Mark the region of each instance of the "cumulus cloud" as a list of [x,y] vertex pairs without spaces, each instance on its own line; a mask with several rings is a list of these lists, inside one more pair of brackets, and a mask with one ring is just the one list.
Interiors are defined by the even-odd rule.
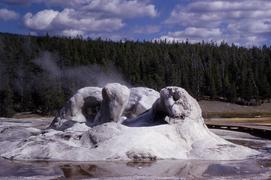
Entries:
[[184,41],[188,40],[193,43],[196,42],[201,42],[202,40],[211,41],[220,41],[220,38],[222,34],[221,30],[218,28],[214,28],[212,29],[208,28],[204,28],[188,27],[181,31],[170,32],[166,35],[161,37],[162,40],[166,39],[169,41]]
[[154,4],[149,3],[149,0],[68,0],[70,1],[64,0],[45,0],[47,1],[41,0],[3,0],[5,1],[1,3],[13,4],[17,5],[18,4],[24,4],[36,3],[46,4],[48,7],[52,6],[59,6],[63,8],[72,8],[77,10],[86,11],[98,12],[103,14],[105,16],[118,16],[122,18],[147,17],[156,17],[158,14],[157,10]]
[[3,8],[1,9],[0,10],[0,20],[4,20],[5,21],[17,19],[19,16],[15,11],[10,10]]
[[75,37],[79,35],[79,36],[83,36],[86,34],[84,32],[79,30],[73,29],[66,29],[64,30],[63,30],[61,34],[65,36],[71,37]]
[[146,16],[153,17],[157,16],[158,13],[153,4],[147,4],[146,1],[132,0],[126,1],[128,0],[91,0],[93,1],[89,1],[89,3],[82,7],[86,10],[98,11],[102,11],[111,14],[123,17],[123,18],[132,17],[139,17]]
[[[205,1],[193,0],[184,5],[176,6],[172,11],[169,18],[164,22],[168,25],[171,25],[182,30],[176,30],[176,32],[170,32],[161,37],[162,38],[166,37],[171,40],[186,39],[191,39],[191,41],[213,40],[220,41],[224,40],[230,43],[234,43],[244,45],[255,45],[267,42],[271,32],[271,1],[267,0],[242,0],[238,1],[228,0],[207,0]],[[203,37],[194,36],[195,27],[198,31],[198,33]],[[215,29],[221,33],[207,33],[206,28],[211,32]]]
[[61,4],[64,6],[72,7],[78,9],[85,10],[83,11],[101,12],[103,15],[108,16],[116,16],[124,18],[142,17],[146,16],[149,17],[153,17],[157,16],[158,13],[156,9],[154,4],[150,4],[148,1],[144,0],[71,0],[67,2],[68,1],[62,0],[49,0],[49,3],[56,3]]
[[149,34],[156,33],[160,31],[161,27],[157,25],[146,25],[148,26],[139,27],[135,28],[134,31],[135,33],[142,34]]
[[36,30],[49,30],[53,21],[55,18],[59,13],[58,11],[50,10],[46,10],[48,9],[41,11],[37,13],[34,15],[31,13],[27,13],[24,17],[24,22],[27,27]]
[[29,1],[23,0],[4,0],[5,3],[12,4],[21,4],[40,3],[45,4],[48,6],[59,6],[65,8],[71,8],[76,9],[82,11],[92,11],[101,13],[105,16],[118,16],[123,18],[144,17],[142,16],[152,17],[156,17],[158,14],[157,10],[154,4],[149,3],[149,0],[68,0],[70,1],[64,0],[27,0]]
[[[66,36],[76,36],[78,35],[87,36],[91,34],[99,34],[118,31],[125,26],[125,22],[127,19],[134,18],[147,17],[152,18],[157,16],[158,14],[154,4],[151,4],[149,0],[71,0],[67,1],[61,0],[49,0],[45,1],[37,0],[30,0],[26,3],[41,3],[46,4],[48,9],[41,10],[35,14],[30,12],[24,15],[24,25],[28,28],[37,32],[48,32],[52,34],[60,34]],[[148,31],[158,31],[153,28],[148,27]],[[53,9],[58,6],[58,11]],[[13,0],[13,4],[17,2],[17,0]],[[63,8],[63,10],[59,10],[59,8]]]
[[88,16],[83,12],[78,12],[72,9],[67,8],[61,11],[50,10],[46,9],[39,12],[35,14],[27,13],[24,17],[24,25],[33,30],[51,31],[58,32],[63,32],[62,35],[70,35],[74,36],[76,34],[80,35],[86,32],[105,31],[108,32],[119,29],[124,26],[124,24],[121,19],[117,18],[98,18],[94,16]]

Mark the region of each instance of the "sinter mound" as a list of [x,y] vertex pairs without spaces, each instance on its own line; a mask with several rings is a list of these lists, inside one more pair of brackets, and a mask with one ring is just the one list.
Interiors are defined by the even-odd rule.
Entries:
[[[10,159],[33,160],[61,160],[84,161],[113,160],[122,160],[145,161],[160,159],[194,159],[225,160],[244,159],[260,153],[249,148],[234,144],[227,141],[210,132],[204,123],[200,107],[196,100],[189,95],[185,90],[179,87],[167,87],[163,89],[159,93],[152,89],[140,87],[130,89],[125,86],[115,83],[110,83],[103,88],[95,87],[87,87],[79,90],[64,106],[47,129],[35,134],[20,138],[15,141],[2,143],[2,147],[7,147],[0,151],[1,156]],[[30,128],[24,130],[39,132],[39,129],[34,130]]]

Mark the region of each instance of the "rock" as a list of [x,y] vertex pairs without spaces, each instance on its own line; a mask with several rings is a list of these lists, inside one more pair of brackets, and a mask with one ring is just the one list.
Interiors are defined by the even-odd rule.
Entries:
[[[51,124],[49,128],[53,128],[57,130],[68,131],[78,129],[78,127],[82,127],[81,130],[88,130],[87,126],[93,126],[99,124],[98,121],[111,121],[108,119],[106,120],[105,118],[111,118],[105,116],[101,117],[101,114],[105,113],[98,113],[101,109],[103,97],[102,92],[102,88],[96,87],[84,87],[86,88],[79,89],[75,95],[71,97],[67,103],[59,111],[57,115]],[[151,108],[153,104],[160,96],[158,92],[152,89],[143,87],[137,87],[135,88],[131,88],[128,103],[124,103],[124,110],[122,110],[121,117],[114,117],[115,121],[121,122],[125,119],[135,117],[141,114]],[[115,93],[116,96],[123,96],[124,93],[126,97],[128,93],[127,88],[116,83],[111,83],[113,84],[108,84],[108,88],[113,90],[112,93]],[[108,111],[109,108],[107,108],[106,101],[104,99],[103,111]],[[118,91],[113,92],[114,86],[116,86],[115,90],[119,88],[124,89],[124,91],[116,92]],[[105,99],[107,98],[108,93],[104,90]],[[111,112],[107,112],[108,115]],[[94,124],[94,119],[96,121]],[[104,120],[99,119],[103,118]],[[87,125],[84,127],[82,126]],[[118,120],[115,119],[118,118]]]
[[143,113],[151,108],[153,104],[160,96],[159,92],[156,91],[152,89],[144,87],[138,87],[134,88],[131,88],[130,90],[130,94],[129,101],[125,109],[124,116],[126,116],[128,118],[133,118]]
[[188,119],[196,121],[201,121],[201,123],[203,119],[201,118],[202,114],[201,109],[199,105],[196,100],[189,95],[185,90],[179,87],[169,87],[162,89],[160,92],[160,98],[158,102],[154,105],[155,113],[166,113],[164,114],[168,117],[164,120],[171,124],[172,123],[179,123],[186,119],[187,120]]
[[99,112],[96,116],[94,121],[94,125],[97,125],[102,124],[108,122],[118,122],[125,108],[128,103],[130,92],[130,90],[125,86],[121,85],[117,83],[110,83],[105,86],[102,90],[102,96],[103,98],[100,111]]
[[169,87],[162,89],[160,93],[160,99],[159,104],[160,102],[159,109],[160,107],[159,111],[161,111],[165,112],[166,115],[172,118],[180,119],[184,119],[189,116],[190,116],[192,109],[192,103],[188,101],[191,99],[191,98],[186,91],[185,92],[182,88],[174,87]]
[[[162,159],[193,159],[216,160],[231,160],[244,159],[250,156],[259,154],[258,151],[229,142],[210,132],[204,123],[201,113],[200,107],[196,100],[192,97],[183,89],[179,87],[166,87],[160,91],[160,97],[157,99],[154,91],[146,89],[133,89],[130,91],[127,87],[114,83],[105,86],[102,90],[102,96],[101,107],[94,120],[90,123],[86,116],[82,119],[76,119],[83,114],[82,108],[77,107],[84,107],[87,98],[92,98],[87,105],[93,108],[93,103],[100,102],[99,95],[100,89],[90,88],[84,90],[85,94],[78,90],[78,94],[70,99],[71,104],[66,107],[65,112],[61,117],[65,118],[70,126],[55,126],[56,122],[53,123],[53,127],[65,127],[65,130],[54,128],[49,128],[41,133],[31,130],[32,135],[25,134],[25,138],[20,139],[16,138],[12,143],[6,142],[0,143],[3,148],[0,152],[1,157],[10,159],[27,160],[61,160],[82,161],[119,160],[142,161],[152,161]],[[148,107],[150,102],[155,101],[150,109],[139,115],[133,118],[127,119],[121,124],[121,115],[125,114],[124,109],[136,109],[135,113],[127,110],[126,114],[133,116],[140,111],[140,106],[145,103],[140,101],[145,98],[148,101],[143,109]]]
[[60,110],[50,126],[50,128],[52,128],[60,130],[64,130],[73,126],[74,124],[79,123],[88,123],[86,122],[92,123],[96,115],[100,108],[100,105],[102,101],[102,88],[96,87],[84,87],[86,88],[79,89],[76,94],[72,97],[70,99],[61,110]]
[[133,127],[138,126],[150,126],[163,124],[167,123],[171,124],[184,122],[182,121],[186,120],[192,120],[200,122],[198,123],[203,123],[203,119],[201,113],[201,109],[199,105],[196,100],[189,95],[184,89],[177,87],[168,87],[160,90],[160,97],[153,105],[151,109],[147,112],[135,118],[125,120],[122,124]]

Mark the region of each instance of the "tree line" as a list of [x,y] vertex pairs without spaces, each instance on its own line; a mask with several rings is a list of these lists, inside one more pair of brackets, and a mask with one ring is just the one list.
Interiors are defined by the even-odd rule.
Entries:
[[[70,78],[72,68],[94,66],[87,70],[92,71],[98,68],[106,72],[113,67],[122,74],[125,81],[133,86],[147,86],[159,90],[164,87],[171,85],[183,87],[193,96],[198,99],[206,98],[217,99],[244,104],[255,104],[271,98],[271,47],[264,46],[247,48],[223,42],[219,44],[202,42],[194,44],[188,42],[173,42],[169,43],[165,40],[152,42],[146,41],[116,41],[97,39],[85,39],[81,37],[71,38],[67,37],[19,35],[4,33],[0,33],[0,116],[12,116],[15,112],[36,111],[42,113],[54,113],[76,90],[92,83],[80,83],[78,78]],[[85,78],[96,79],[95,75],[91,72],[84,72]]]

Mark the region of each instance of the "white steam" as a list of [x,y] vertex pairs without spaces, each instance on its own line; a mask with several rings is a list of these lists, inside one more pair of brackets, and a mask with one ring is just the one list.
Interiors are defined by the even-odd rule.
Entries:
[[57,57],[52,54],[53,53],[47,52],[43,52],[40,57],[34,60],[33,62],[41,68],[48,75],[51,80],[62,81],[67,82],[63,84],[67,87],[64,88],[70,88],[68,83],[72,83],[76,84],[77,88],[79,88],[87,86],[97,86],[102,87],[106,85],[108,83],[116,82],[129,86],[129,84],[124,80],[122,76],[112,64],[107,65],[106,69],[101,67],[101,66],[96,65],[92,65],[72,67],[68,67],[60,68],[57,64]]

